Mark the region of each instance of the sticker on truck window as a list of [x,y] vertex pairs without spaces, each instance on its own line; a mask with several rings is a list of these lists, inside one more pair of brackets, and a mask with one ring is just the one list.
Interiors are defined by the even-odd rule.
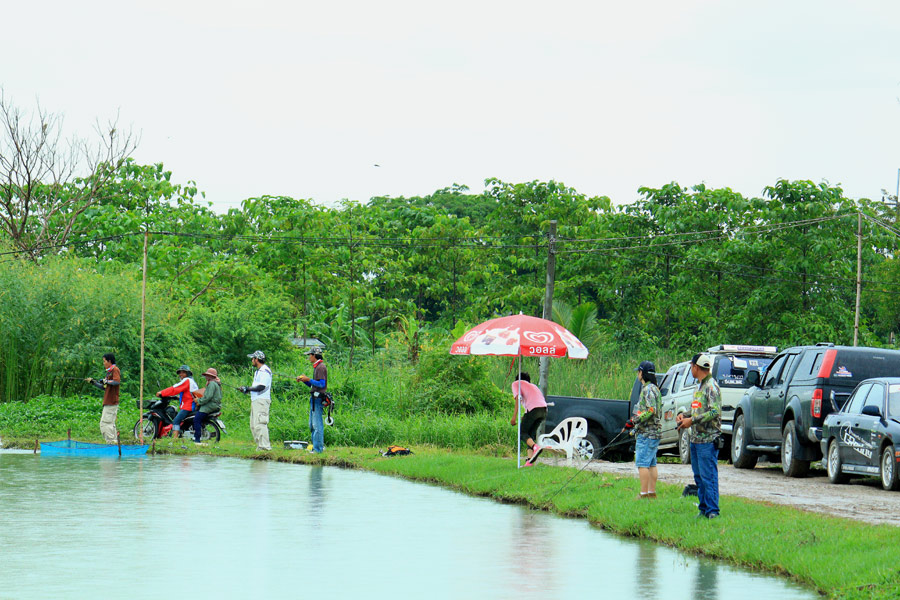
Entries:
[[894,393],[900,393],[900,384],[891,384],[889,387],[889,393],[893,394]]
[[844,366],[840,366],[832,375],[832,377],[852,377],[852,373]]

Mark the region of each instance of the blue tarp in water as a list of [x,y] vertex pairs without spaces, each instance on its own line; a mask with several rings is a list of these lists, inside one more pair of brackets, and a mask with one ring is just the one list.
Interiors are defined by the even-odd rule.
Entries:
[[[41,456],[71,456],[94,457],[119,457],[119,446],[82,442],[71,440],[52,442],[40,442]],[[146,455],[149,445],[121,445],[121,457],[140,456]]]

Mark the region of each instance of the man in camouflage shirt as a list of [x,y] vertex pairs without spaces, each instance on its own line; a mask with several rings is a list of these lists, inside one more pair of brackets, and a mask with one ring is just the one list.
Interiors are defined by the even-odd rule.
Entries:
[[717,467],[718,454],[717,441],[721,434],[721,393],[717,383],[711,374],[712,357],[705,354],[697,354],[691,360],[691,375],[701,383],[693,397],[690,417],[677,416],[678,429],[692,427],[690,448],[692,469],[698,486],[699,512],[698,517],[715,518],[719,516],[718,472]]

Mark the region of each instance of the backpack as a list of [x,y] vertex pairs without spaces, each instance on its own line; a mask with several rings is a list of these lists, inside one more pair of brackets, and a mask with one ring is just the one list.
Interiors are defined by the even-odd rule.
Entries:
[[396,456],[403,456],[412,454],[412,451],[406,448],[400,446],[392,445],[387,448],[388,449],[380,454],[385,457]]

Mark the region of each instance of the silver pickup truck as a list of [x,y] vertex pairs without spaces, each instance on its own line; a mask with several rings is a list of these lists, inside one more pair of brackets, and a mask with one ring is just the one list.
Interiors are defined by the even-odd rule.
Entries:
[[[720,345],[708,349],[707,353],[714,357],[712,373],[720,387],[722,399],[722,430],[729,445],[735,409],[750,385],[745,376],[752,371],[763,372],[778,353],[775,346]],[[677,414],[690,412],[691,400],[700,383],[691,376],[690,361],[684,361],[669,368],[659,380],[659,385],[662,396],[662,432],[659,451],[677,451],[682,463],[690,464],[689,430],[677,431],[675,422]]]

